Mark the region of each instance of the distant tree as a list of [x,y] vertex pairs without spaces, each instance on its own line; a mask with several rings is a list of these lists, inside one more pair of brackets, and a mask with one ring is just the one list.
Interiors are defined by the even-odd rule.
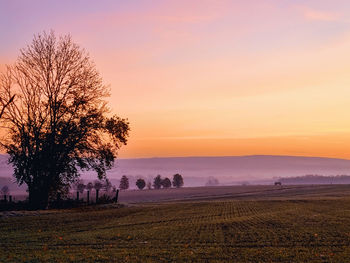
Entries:
[[103,187],[103,183],[99,180],[95,180],[94,183],[94,189],[97,190],[101,190]]
[[174,187],[179,188],[183,186],[184,184],[183,177],[179,174],[175,174],[173,177],[173,182],[172,182]]
[[90,182],[86,185],[86,189],[89,191],[91,191],[94,187],[94,186],[92,182]]
[[120,182],[119,188],[122,190],[127,190],[129,187],[129,180],[127,176],[123,175],[120,181]]
[[0,121],[1,133],[7,137],[0,141],[1,146],[9,154],[9,162],[14,168],[14,175],[18,184],[27,184],[29,193],[29,202],[33,208],[46,208],[50,198],[54,198],[61,189],[74,182],[80,175],[80,171],[92,170],[96,172],[98,179],[106,178],[106,170],[111,169],[121,146],[127,142],[129,127],[128,121],[115,116],[109,116],[109,111],[105,101],[109,94],[109,89],[103,84],[102,79],[94,64],[87,53],[71,40],[70,36],[57,37],[52,32],[36,35],[31,44],[21,50],[15,64],[8,66],[0,76],[0,98],[1,116]]
[[111,182],[107,179],[106,178],[104,185],[103,183],[103,188],[106,192],[110,192],[112,188],[112,186]]
[[160,175],[157,175],[154,179],[153,185],[154,189],[160,189],[162,185],[162,179]]
[[83,183],[85,182],[81,179],[79,179],[75,181],[73,185],[73,189],[81,193],[83,193],[84,189],[85,191],[86,185]]
[[78,192],[83,193],[86,187],[87,186],[83,183],[79,183],[77,187]]
[[215,186],[219,185],[219,180],[217,178],[213,177],[209,177],[206,183],[206,186]]
[[136,182],[136,186],[141,190],[146,186],[145,180],[140,178],[140,180],[139,178]]
[[150,191],[152,188],[152,184],[149,180],[147,183],[147,187]]
[[171,186],[171,182],[169,178],[164,178],[162,181],[162,186],[165,188],[170,188]]
[[6,185],[1,188],[1,193],[4,195],[8,195],[10,191],[9,192],[9,187]]
[[117,187],[114,185],[113,184],[112,191],[114,194],[117,190]]

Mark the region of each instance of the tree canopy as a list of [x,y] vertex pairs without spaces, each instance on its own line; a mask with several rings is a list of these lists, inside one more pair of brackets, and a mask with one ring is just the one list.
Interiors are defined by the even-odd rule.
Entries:
[[71,36],[63,36],[58,38],[51,32],[36,35],[30,45],[20,51],[20,55],[15,63],[7,67],[6,71],[0,76],[0,95],[3,112],[0,121],[2,127],[7,130],[6,137],[1,140],[1,144],[10,156],[8,161],[14,166],[14,176],[19,184],[27,183],[29,193],[29,199],[32,204],[39,207],[47,207],[48,200],[62,189],[76,180],[80,175],[80,171],[89,170],[95,171],[99,179],[105,178],[107,170],[111,168],[121,146],[127,143],[129,128],[128,121],[117,116],[111,116],[105,100],[109,93],[108,88],[103,84],[100,76],[89,56],[85,51],[72,41]]
[[166,178],[163,179],[161,183],[164,188],[170,188],[171,187],[171,183],[170,179],[166,177]]
[[153,184],[154,189],[160,189],[162,185],[162,180],[161,175],[157,175],[154,179]]
[[172,182],[174,187],[179,188],[183,186],[184,184],[183,178],[180,174],[176,174],[173,176],[173,180]]
[[144,179],[141,178],[136,181],[136,185],[138,188],[138,189],[142,190],[146,185],[146,183]]
[[119,188],[122,190],[127,190],[129,187],[129,180],[127,176],[123,175],[120,181],[120,182]]

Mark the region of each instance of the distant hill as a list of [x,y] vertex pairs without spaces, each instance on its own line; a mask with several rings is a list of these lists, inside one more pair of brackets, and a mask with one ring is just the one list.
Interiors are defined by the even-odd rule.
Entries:
[[109,172],[111,177],[119,177],[123,174],[132,175],[154,175],[159,174],[168,176],[177,173],[181,173],[186,177],[202,179],[201,185],[204,185],[209,177],[214,177],[219,179],[220,183],[238,182],[247,181],[248,183],[270,181],[274,178],[283,177],[301,176],[307,174],[333,175],[350,174],[350,160],[329,158],[309,157],[279,156],[262,156],[241,156],[219,157],[189,157],[167,158],[124,159],[118,160],[114,169]]
[[[254,156],[239,156],[217,157],[188,157],[164,158],[118,159],[114,168],[107,173],[110,179],[118,179],[123,175],[127,175],[131,177],[133,182],[138,177],[142,177],[150,180],[158,174],[170,177],[175,173],[179,173],[183,175],[185,179],[185,186],[204,186],[210,176],[218,179],[220,184],[265,183],[271,183],[277,178],[302,176],[306,174],[335,175],[350,174],[350,160],[330,158],[310,157],[280,156],[268,156],[256,155]],[[7,155],[0,155],[0,177],[10,177],[12,173],[12,168],[6,163]],[[84,173],[83,177],[90,180],[96,178],[92,172]]]
[[278,179],[283,185],[288,184],[292,185],[299,184],[350,184],[350,176],[348,175],[325,176],[320,175],[307,175],[303,176],[283,178]]

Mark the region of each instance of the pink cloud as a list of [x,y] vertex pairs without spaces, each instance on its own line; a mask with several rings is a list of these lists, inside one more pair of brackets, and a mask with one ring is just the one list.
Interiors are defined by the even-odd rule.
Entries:
[[340,17],[339,13],[337,13],[326,11],[318,10],[306,7],[300,7],[300,9],[305,19],[306,18],[307,20],[318,21],[337,21],[341,18]]

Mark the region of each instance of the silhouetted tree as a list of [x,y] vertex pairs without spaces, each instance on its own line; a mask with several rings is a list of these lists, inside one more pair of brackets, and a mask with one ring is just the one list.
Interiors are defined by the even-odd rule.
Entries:
[[9,192],[9,187],[6,185],[1,188],[1,193],[4,195],[8,195],[10,191]]
[[171,186],[171,182],[169,178],[164,178],[162,181],[162,186],[165,188],[170,188]]
[[52,33],[36,35],[30,45],[20,51],[20,55],[13,66],[8,66],[5,73],[0,75],[0,93],[1,103],[5,106],[1,120],[1,127],[7,130],[7,137],[1,140],[1,144],[10,156],[9,161],[14,167],[14,176],[19,184],[27,183],[29,194],[29,200],[33,207],[47,207],[49,198],[54,196],[62,188],[70,184],[80,176],[80,171],[89,170],[94,170],[100,180],[106,177],[106,170],[111,168],[121,146],[127,142],[129,127],[128,121],[115,116],[107,117],[108,110],[105,99],[109,95],[108,91],[94,65],[86,52],[77,45],[73,43],[70,36],[66,36],[58,38]]
[[140,180],[139,178],[136,182],[136,186],[141,190],[146,186],[145,180],[140,178]]
[[89,191],[91,191],[94,187],[94,186],[92,182],[90,182],[86,185],[86,189]]
[[160,175],[157,175],[154,179],[153,185],[154,189],[160,189],[162,185],[162,179]]
[[100,190],[103,188],[103,183],[99,180],[95,180],[94,183],[94,189],[99,191]]
[[121,190],[125,190],[129,188],[129,180],[127,176],[123,175],[120,181],[120,183],[119,187]]
[[9,100],[5,102],[0,98],[0,103],[2,104],[2,108],[0,114],[0,118],[1,118],[5,110],[8,106],[11,102],[12,103],[15,97],[15,95],[13,95]]
[[174,187],[179,188],[183,186],[184,185],[183,178],[180,174],[175,174],[173,177],[173,182],[172,182]]
[[81,193],[83,193],[86,187],[86,185],[82,182],[78,184],[77,187],[77,191]]

